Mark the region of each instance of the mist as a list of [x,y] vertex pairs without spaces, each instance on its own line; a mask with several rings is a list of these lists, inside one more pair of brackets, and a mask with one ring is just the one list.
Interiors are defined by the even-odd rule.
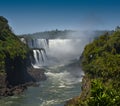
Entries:
[[49,42],[49,48],[48,53],[47,51],[49,57],[55,58],[56,60],[60,62],[64,62],[71,61],[75,59],[79,59],[83,51],[86,44],[90,43],[93,39],[93,37],[91,35],[94,33],[92,32],[88,34],[88,32],[76,31],[75,32],[69,33],[66,35],[65,35],[64,39],[56,38],[58,39],[50,39]]
[[[41,48],[45,49],[46,54],[45,55],[47,55],[47,60],[43,57],[45,59],[44,62],[45,62],[44,65],[55,65],[56,63],[59,64],[63,64],[69,62],[73,62],[71,61],[77,60],[79,59],[84,49],[85,45],[93,41],[94,37],[99,36],[101,32],[102,33],[104,32],[98,31],[78,31],[66,30],[62,31],[56,30],[54,31],[41,33],[37,33],[36,37],[31,35],[32,38],[29,39],[28,42],[29,47],[34,49],[35,48],[37,49],[38,47],[38,50],[33,50],[37,53],[40,47],[41,50]],[[41,66],[40,64],[44,64],[40,62],[39,61],[38,63],[39,59],[38,60],[36,63]],[[50,33],[54,32],[55,34],[53,35]],[[42,56],[44,56],[44,54],[43,52]],[[41,54],[41,53],[38,54],[41,56]],[[34,55],[36,56],[35,52]],[[45,38],[46,37],[48,38]]]

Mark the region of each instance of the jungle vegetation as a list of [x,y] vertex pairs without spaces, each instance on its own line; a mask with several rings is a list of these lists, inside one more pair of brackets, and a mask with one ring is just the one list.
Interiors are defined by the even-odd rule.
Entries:
[[[84,80],[86,80],[86,82],[83,82],[83,86],[84,85],[82,89],[83,90],[80,96],[70,101],[67,106],[120,106],[120,32],[118,29],[111,34],[106,33],[103,35],[99,37],[98,37],[92,42],[85,47],[81,60],[81,65],[86,75]],[[90,80],[88,82],[86,79],[86,78]],[[85,84],[86,83],[88,84]]]

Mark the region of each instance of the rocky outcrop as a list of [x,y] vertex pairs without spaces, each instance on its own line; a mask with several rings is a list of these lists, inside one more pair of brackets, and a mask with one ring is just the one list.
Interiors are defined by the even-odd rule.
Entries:
[[[25,72],[28,74],[21,75],[25,78],[23,82],[21,81],[20,83],[20,79],[16,78],[15,80],[14,74],[15,75],[14,73],[9,76],[6,75],[8,74],[0,74],[0,97],[6,96],[10,96],[19,94],[25,90],[26,90],[28,86],[37,86],[39,85],[35,83],[38,82],[42,80],[46,80],[46,77],[44,73],[45,70],[43,69],[36,69],[30,68]],[[11,79],[6,78],[8,77]],[[14,77],[13,79],[11,78]],[[18,75],[17,76],[18,78]],[[16,81],[13,81],[14,80]]]
[[1,90],[0,88],[0,97],[3,97],[15,95],[19,94],[24,91],[27,87],[27,85],[25,84],[19,84],[21,85],[12,86],[14,87],[11,86],[10,88],[6,87],[2,88]]
[[43,69],[39,69],[29,68],[28,70],[28,74],[32,77],[34,82],[38,82],[42,80],[46,80],[46,77],[44,73],[46,71]]

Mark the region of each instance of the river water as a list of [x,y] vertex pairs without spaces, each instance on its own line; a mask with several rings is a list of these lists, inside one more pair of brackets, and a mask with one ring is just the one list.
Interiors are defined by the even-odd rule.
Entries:
[[47,77],[47,80],[45,81],[40,82],[40,86],[38,87],[29,87],[26,91],[19,95],[8,97],[6,97],[0,100],[0,106],[64,106],[65,102],[73,97],[78,96],[80,94],[81,90],[80,81],[81,83],[83,73],[80,68],[79,65],[80,64],[76,62],[72,62],[72,63],[61,65],[63,64],[56,66],[50,67],[46,67],[46,71],[45,73]]

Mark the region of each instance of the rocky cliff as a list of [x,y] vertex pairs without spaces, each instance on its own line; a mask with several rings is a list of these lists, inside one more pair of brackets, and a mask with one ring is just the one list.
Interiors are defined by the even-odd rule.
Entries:
[[[33,68],[32,70],[31,65],[29,59],[29,49],[25,44],[21,42],[17,36],[12,32],[11,28],[8,24],[8,22],[4,17],[0,16],[0,96],[4,96],[11,95],[18,93],[19,93],[25,89],[26,87],[25,83],[34,82],[38,80],[38,78],[36,79],[36,75],[35,73],[42,75],[42,76],[37,76],[39,79],[43,79],[46,77],[42,77],[44,76],[44,71],[41,71],[39,70],[32,72]],[[16,91],[17,88],[17,93]]]

